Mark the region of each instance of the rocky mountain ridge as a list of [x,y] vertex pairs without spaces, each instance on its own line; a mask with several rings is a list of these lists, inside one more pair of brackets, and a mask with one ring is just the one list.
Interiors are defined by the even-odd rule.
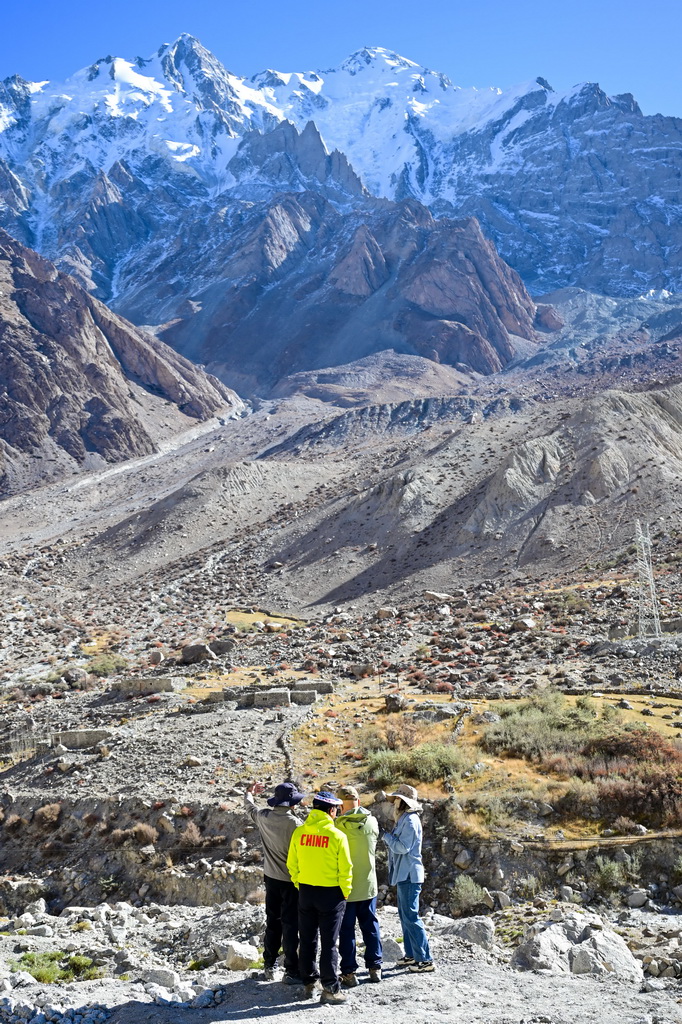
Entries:
[[238,396],[151,336],[139,331],[88,294],[71,278],[0,230],[0,377],[3,389],[0,422],[0,487],[5,494],[60,475],[154,453],[161,441],[167,441],[176,433],[218,415],[237,415],[244,407]]

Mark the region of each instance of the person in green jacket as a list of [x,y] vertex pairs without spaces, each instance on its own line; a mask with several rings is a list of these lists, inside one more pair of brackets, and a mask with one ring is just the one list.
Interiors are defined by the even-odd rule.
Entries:
[[[290,842],[287,865],[292,881],[299,891],[299,974],[305,985],[307,997],[313,996],[318,979],[322,984],[321,1003],[345,1003],[346,997],[340,990],[338,975],[338,959],[337,942],[348,896],[352,889],[353,870],[346,836],[335,827],[335,819],[342,802],[331,793],[324,791],[313,797],[312,808],[303,825],[295,829]],[[320,969],[318,977],[315,965],[318,936],[320,943]]]
[[358,986],[355,928],[357,922],[365,943],[364,958],[370,981],[377,983],[382,981],[382,946],[379,922],[376,911],[378,889],[376,871],[376,847],[379,834],[379,826],[376,818],[359,805],[359,792],[352,786],[343,786],[336,793],[343,800],[342,813],[335,822],[337,828],[345,833],[348,840],[353,870],[353,886],[347,901],[339,938],[339,948],[341,963],[341,984],[348,988]]

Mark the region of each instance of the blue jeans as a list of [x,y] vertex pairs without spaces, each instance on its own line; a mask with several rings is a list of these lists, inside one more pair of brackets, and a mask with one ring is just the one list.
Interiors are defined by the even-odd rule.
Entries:
[[404,949],[405,955],[413,958],[418,962],[431,961],[432,958],[424,925],[419,915],[419,898],[422,887],[422,883],[407,881],[397,882],[397,897],[399,917],[403,928]]
[[357,969],[355,929],[356,921],[359,926],[365,943],[364,959],[366,968],[371,970],[382,966],[382,947],[379,923],[376,913],[376,897],[368,900],[347,902],[339,937],[339,949],[341,960],[341,971],[343,975],[354,973]]

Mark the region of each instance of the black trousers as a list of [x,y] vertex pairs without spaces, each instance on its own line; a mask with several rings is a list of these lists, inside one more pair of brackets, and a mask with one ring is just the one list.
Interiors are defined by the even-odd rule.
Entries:
[[298,891],[292,882],[277,879],[264,875],[266,922],[263,959],[265,967],[274,967],[281,948],[284,954],[284,968],[287,973],[295,976],[299,975],[298,952]]
[[[305,984],[311,983],[319,977],[324,988],[334,992],[339,990],[337,944],[346,904],[341,888],[337,886],[329,887],[301,884],[299,890],[299,964],[300,976]],[[316,969],[318,934],[320,947],[319,976]]]

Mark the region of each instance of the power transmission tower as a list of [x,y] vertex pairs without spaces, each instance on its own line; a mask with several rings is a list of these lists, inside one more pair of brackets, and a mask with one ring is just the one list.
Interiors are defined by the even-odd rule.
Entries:
[[643,525],[637,519],[636,527],[637,564],[639,577],[639,637],[643,639],[651,636],[660,638],[662,634],[660,624],[659,609],[653,573],[651,554],[651,542],[648,524]]

